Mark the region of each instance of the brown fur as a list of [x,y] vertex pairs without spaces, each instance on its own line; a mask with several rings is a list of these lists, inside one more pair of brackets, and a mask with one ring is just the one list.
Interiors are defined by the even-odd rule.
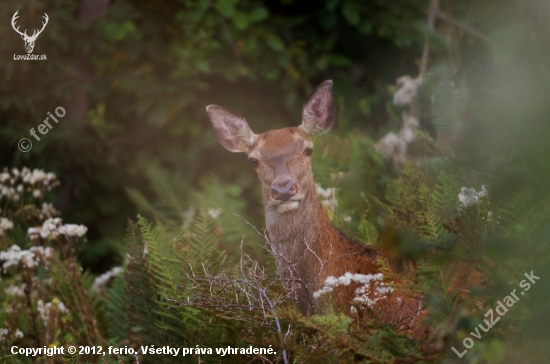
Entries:
[[[326,278],[330,276],[339,277],[346,273],[375,274],[381,271],[376,259],[379,254],[375,249],[352,240],[337,230],[327,216],[317,194],[309,162],[303,160],[300,171],[295,175],[300,182],[300,187],[306,194],[297,209],[282,214],[277,211],[275,206],[269,206],[269,184],[264,173],[259,172],[263,187],[263,195],[266,208],[265,213],[266,225],[276,258],[278,272],[287,291],[300,311],[307,314],[322,313],[324,310],[313,297],[313,293],[324,287]],[[386,322],[395,324],[398,330],[420,334],[425,329],[417,325],[425,313],[418,298],[411,298],[394,292],[376,305],[380,317]],[[335,290],[335,308],[348,314],[358,285],[352,284],[348,286],[341,286]],[[272,131],[262,134],[262,139],[269,140],[275,136],[290,136],[282,131]],[[287,145],[294,143],[287,137]],[[289,169],[293,169],[293,161],[289,163]],[[261,148],[274,145],[265,143]],[[276,144],[282,149],[281,140]],[[304,159],[298,156],[298,160]]]

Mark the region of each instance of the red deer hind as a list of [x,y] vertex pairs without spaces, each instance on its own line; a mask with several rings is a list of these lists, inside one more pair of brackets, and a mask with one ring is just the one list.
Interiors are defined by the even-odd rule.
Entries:
[[329,131],[335,122],[335,107],[332,92],[332,80],[327,80],[318,86],[302,109],[302,124],[298,127],[289,127],[257,134],[252,131],[244,118],[225,108],[210,104],[206,109],[219,141],[223,147],[232,152],[244,152],[255,169],[262,184],[266,226],[276,259],[277,270],[285,288],[300,311],[305,314],[325,312],[319,293],[332,290],[326,283],[335,287],[336,308],[348,313],[356,297],[363,295],[363,302],[377,303],[373,306],[387,322],[392,322],[401,329],[408,330],[417,324],[423,310],[419,300],[403,296],[380,283],[380,265],[376,262],[377,252],[369,246],[357,242],[345,236],[333,226],[326,214],[318,196],[311,169],[311,157],[313,150],[313,137]]

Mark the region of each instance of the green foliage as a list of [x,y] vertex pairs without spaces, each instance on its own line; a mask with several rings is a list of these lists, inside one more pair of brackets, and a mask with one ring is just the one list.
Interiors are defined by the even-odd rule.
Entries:
[[[214,169],[223,186],[232,181],[243,190],[247,206],[257,199],[252,192],[256,178],[233,165],[239,160],[222,157],[208,124],[204,107],[212,103],[228,106],[253,120],[255,130],[299,123],[300,104],[321,78],[335,78],[339,95],[361,95],[359,100],[344,96],[338,101],[345,119],[337,126],[347,131],[362,124],[365,117],[378,126],[383,119],[373,115],[383,109],[384,100],[375,94],[375,85],[393,80],[396,74],[381,69],[379,59],[414,64],[397,53],[405,45],[418,48],[422,35],[415,24],[423,18],[424,5],[410,0],[389,4],[380,1],[366,6],[355,0],[308,2],[281,1],[226,1],[132,2],[125,0],[110,2],[103,15],[99,6],[93,11],[79,8],[80,2],[61,0],[45,3],[26,3],[10,0],[0,3],[0,11],[8,19],[18,9],[22,28],[35,29],[44,11],[51,19],[36,43],[35,54],[47,54],[48,62],[25,62],[13,60],[13,55],[24,53],[21,37],[8,25],[0,30],[3,41],[0,47],[3,79],[0,102],[0,116],[3,122],[0,132],[0,165],[18,167],[24,164],[56,171],[65,183],[57,196],[74,220],[87,225],[94,233],[83,254],[86,265],[97,273],[122,260],[111,257],[123,250],[122,233],[127,218],[138,212],[176,221],[178,217],[161,215],[169,213],[162,205],[144,203],[157,194],[154,178],[175,177],[177,198],[170,198],[169,203],[178,203],[178,214],[190,207],[182,198],[201,188]],[[58,105],[67,109],[67,115],[39,142],[29,135]],[[20,153],[15,144],[23,137],[32,139],[33,147],[29,153]],[[350,83],[348,75],[351,71],[359,75]],[[96,20],[83,22],[88,16]],[[236,230],[226,233],[238,235]]]
[[108,323],[108,333],[111,343],[116,344],[121,343],[126,336],[126,332],[128,323],[128,316],[126,309],[125,295],[127,283],[125,280],[117,277],[112,282],[111,287],[105,300],[105,306],[106,316]]
[[[127,236],[128,249],[134,252],[130,258],[125,275],[126,285],[125,297],[126,305],[132,309],[128,311],[130,337],[135,345],[149,345],[193,348],[197,345],[211,348],[228,346],[239,347],[237,338],[232,332],[238,328],[230,326],[223,320],[212,315],[198,305],[194,308],[196,292],[208,288],[194,286],[192,277],[200,282],[220,273],[225,259],[225,254],[217,248],[218,236],[212,219],[207,212],[199,212],[188,229],[172,233],[154,227],[141,216],[136,223],[130,223]],[[149,356],[144,358],[145,362],[181,362],[181,358],[170,358],[166,356]],[[193,363],[197,357],[192,355],[187,360]],[[206,357],[205,362],[213,360]]]
[[[127,269],[127,287],[126,302],[132,309],[129,314],[131,336],[136,343],[151,344],[155,346],[188,342],[193,339],[182,324],[193,320],[193,312],[185,310],[169,310],[168,308],[174,303],[169,300],[178,298],[177,284],[181,281],[181,267],[174,258],[174,253],[170,245],[160,239],[159,232],[155,230],[141,217],[136,225],[131,224],[128,231],[127,240],[128,245],[134,245],[132,250],[138,254],[131,256]],[[159,362],[163,362],[167,359],[161,358]]]
[[[3,261],[1,275],[0,288],[4,294],[0,298],[2,308],[2,338],[0,342],[3,357],[12,357],[10,347],[14,343],[21,347],[34,347],[76,345],[103,345],[107,343],[100,333],[107,325],[103,312],[101,301],[92,289],[93,277],[87,272],[83,272],[76,256],[81,247],[84,239],[80,239],[86,232],[86,227],[62,223],[59,212],[48,201],[49,190],[59,184],[53,173],[23,168],[2,171],[0,188],[3,192],[0,198],[2,226],[0,236],[0,260]],[[24,363],[33,361],[31,357],[18,356],[17,359]],[[81,360],[91,360],[91,355],[81,355]]]
[[358,229],[357,238],[364,242],[368,244],[374,244],[378,242],[378,238],[379,234],[377,228],[370,222],[366,219],[362,219]]

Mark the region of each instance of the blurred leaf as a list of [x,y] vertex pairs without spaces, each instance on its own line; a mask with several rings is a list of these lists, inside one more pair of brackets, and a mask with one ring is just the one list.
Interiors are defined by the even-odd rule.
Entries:
[[265,39],[267,43],[270,48],[276,51],[283,51],[285,47],[283,41],[276,35],[272,33],[268,33],[267,35],[266,33]]
[[107,24],[104,31],[106,36],[111,40],[117,42],[121,41],[127,37],[131,34],[137,34],[137,28],[132,21],[127,21],[123,23],[111,23]]
[[360,3],[352,0],[346,0],[344,3],[342,10],[342,13],[344,17],[350,24],[355,25],[359,24],[360,20]]
[[228,18],[234,17],[235,13],[235,7],[239,0],[216,0],[215,5],[218,11],[224,16]]
[[261,6],[256,6],[252,11],[249,16],[250,23],[251,22],[260,22],[268,18],[269,17],[269,13],[265,7]]
[[247,28],[251,20],[248,15],[242,12],[238,12],[234,17],[233,20],[235,24],[235,25],[238,29],[243,30]]

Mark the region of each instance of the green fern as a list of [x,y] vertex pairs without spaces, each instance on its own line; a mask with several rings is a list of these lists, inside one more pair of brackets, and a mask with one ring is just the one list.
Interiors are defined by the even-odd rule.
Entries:
[[188,248],[185,258],[189,263],[196,267],[203,266],[212,273],[216,272],[222,267],[225,260],[225,252],[218,249],[218,244],[219,240],[215,230],[214,221],[210,215],[206,212],[200,210],[191,226],[190,232],[185,237]]
[[151,203],[146,196],[144,196],[141,192],[136,189],[130,188],[126,188],[126,193],[133,203],[137,206],[140,211],[148,213],[153,216],[157,216],[161,219],[164,214]]
[[108,321],[108,331],[111,343],[118,344],[125,338],[127,331],[127,314],[125,304],[125,294],[127,283],[123,278],[115,277],[112,282],[108,292],[107,298],[105,299],[106,317]]
[[446,242],[449,238],[450,234],[445,228],[439,218],[433,210],[429,210],[424,212],[420,212],[421,218],[421,224],[419,227],[420,232],[430,241],[439,244]]
[[[188,296],[193,296],[198,288],[189,286],[184,274],[192,268],[200,275],[204,266],[211,273],[218,271],[223,266],[225,254],[217,249],[218,234],[212,218],[205,212],[199,212],[187,231],[184,229],[175,234],[154,226],[139,215],[137,223],[129,223],[127,241],[131,255],[126,274],[126,303],[133,309],[127,313],[130,326],[130,336],[135,343],[153,344],[159,347],[166,345],[179,346],[209,345],[219,341],[221,337],[236,337],[228,334],[224,321],[202,310],[186,305]],[[156,362],[180,362],[180,360],[160,356],[147,359]]]
[[129,259],[126,269],[125,275],[126,287],[126,293],[124,298],[128,316],[128,337],[133,343],[144,344],[149,343],[157,345],[163,341],[164,333],[159,333],[155,324],[157,319],[155,312],[157,304],[157,295],[155,289],[155,285],[151,282],[148,267],[148,262],[144,252],[145,245],[140,231],[137,224],[130,221],[127,228],[126,239],[126,243]]
[[395,206],[401,206],[402,204],[401,193],[402,187],[399,181],[390,181],[387,185],[386,190],[385,197],[387,201],[391,204]]
[[362,218],[358,229],[357,236],[360,240],[368,244],[377,244],[378,240],[379,233],[376,227],[369,221],[365,218]]

